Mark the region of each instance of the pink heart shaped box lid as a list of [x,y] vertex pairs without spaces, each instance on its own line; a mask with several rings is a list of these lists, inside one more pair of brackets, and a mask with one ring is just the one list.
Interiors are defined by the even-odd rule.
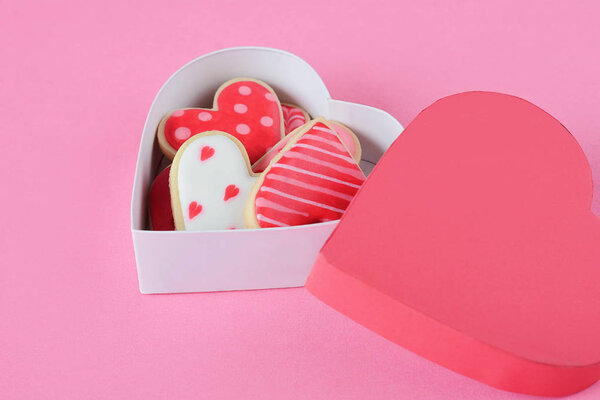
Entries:
[[421,112],[384,154],[320,252],[307,283],[307,289],[324,302],[377,333],[447,368],[504,390],[538,395],[557,396],[578,392],[600,378],[600,221],[591,213],[592,183],[590,167],[576,140],[556,119],[527,101],[508,95],[484,92],[470,92],[443,98]]

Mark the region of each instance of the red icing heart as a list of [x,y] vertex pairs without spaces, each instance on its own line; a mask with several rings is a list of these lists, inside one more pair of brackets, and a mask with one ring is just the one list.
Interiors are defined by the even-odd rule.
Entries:
[[339,219],[363,181],[364,175],[335,132],[320,118],[296,133],[289,143],[290,147],[276,157],[265,171],[258,185],[258,190],[250,201],[254,208],[254,220],[246,221],[250,226],[269,227],[302,225]]
[[202,212],[203,207],[195,201],[193,201],[189,204],[188,208],[189,218],[191,220]]
[[215,154],[215,149],[209,146],[203,146],[201,150],[200,159],[201,161],[205,161],[210,158]]
[[231,184],[226,187],[224,198],[224,201],[226,201],[237,196],[238,195],[240,190],[239,189],[236,185]]
[[308,281],[307,288],[326,303],[388,339],[453,370],[505,390],[547,396],[562,396],[582,390],[600,378],[600,220],[591,213],[592,186],[590,169],[583,152],[571,134],[550,115],[522,99],[495,93],[471,92],[443,98],[419,114],[383,156],[320,253]]
[[175,153],[187,139],[196,134],[213,130],[225,132],[230,134],[238,139],[246,149],[251,163],[253,163],[263,155],[284,136],[284,130],[280,104],[274,92],[265,83],[247,79],[228,81],[215,94],[214,109],[206,109],[198,108],[173,111],[159,126],[158,134],[160,147],[166,155],[173,158]]

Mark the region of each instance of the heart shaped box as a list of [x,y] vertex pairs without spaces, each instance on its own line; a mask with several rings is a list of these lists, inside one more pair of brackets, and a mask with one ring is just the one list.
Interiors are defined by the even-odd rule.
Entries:
[[529,102],[510,95],[485,92],[467,92],[443,98],[421,112],[390,147],[360,189],[317,258],[305,287],[328,305],[384,337],[443,366],[493,386],[515,392],[547,396],[565,396],[583,389],[600,379],[600,220],[591,212],[592,194],[591,169],[581,148],[569,131],[550,115]]
[[[583,152],[569,132],[550,115],[520,98],[494,93],[470,92],[444,98],[423,111],[397,140],[403,127],[387,113],[365,106],[332,100],[320,78],[308,64],[287,52],[264,48],[233,48],[206,55],[183,67],[162,87],[152,106],[142,136],[132,199],[132,227],[141,292],[146,293],[189,292],[303,286],[310,271],[306,289],[328,305],[384,337],[450,369],[500,389],[536,395],[563,396],[582,390],[600,378],[600,221],[591,212],[591,171]],[[363,145],[363,158],[372,163],[381,160],[340,221],[299,227],[256,230],[190,232],[158,232],[146,230],[146,193],[161,158],[155,140],[155,129],[162,116],[172,109],[210,104],[216,85],[238,75],[262,79],[272,84],[282,100],[302,105],[313,115],[339,120],[355,129]]]
[[313,117],[320,116],[339,121],[352,128],[359,137],[362,147],[363,169],[367,172],[403,130],[401,124],[386,112],[370,107],[332,99],[322,80],[311,66],[295,55],[276,49],[256,47],[241,47],[221,50],[201,57],[187,64],[170,77],[160,90],[151,106],[142,135],[135,174],[131,207],[131,225],[137,266],[140,291],[146,293],[198,292],[293,287],[303,286],[319,250],[337,225],[337,221],[297,227],[224,231],[152,231],[148,229],[147,206],[148,191],[153,178],[161,163],[162,156],[156,141],[156,129],[162,117],[174,109],[190,107],[206,107],[211,105],[215,91],[222,82],[241,76],[263,80],[273,87],[282,102],[294,103],[306,109]]

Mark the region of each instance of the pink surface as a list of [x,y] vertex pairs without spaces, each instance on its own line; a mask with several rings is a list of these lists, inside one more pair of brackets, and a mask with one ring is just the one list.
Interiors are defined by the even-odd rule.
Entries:
[[[561,123],[533,104],[513,96],[487,92],[469,92],[445,97],[422,111],[387,150],[321,250],[305,287],[326,303],[392,341],[448,368],[499,388],[516,392],[549,396],[563,396],[581,391],[600,379],[600,268],[600,219],[591,213],[592,184],[590,170],[581,148]],[[439,207],[441,197],[445,206]]]
[[[600,215],[600,96],[599,5],[595,2],[520,2],[453,2],[443,6],[430,2],[405,2],[333,4],[307,1],[300,7],[261,0],[242,5],[219,2],[124,2],[115,3],[59,2],[47,3],[10,0],[0,3],[0,107],[4,139],[0,161],[4,211],[0,241],[3,266],[0,273],[0,392],[5,399],[86,398],[90,399],[121,398],[272,398],[483,399],[498,400],[527,398],[493,389],[439,367],[381,338],[325,306],[302,289],[234,293],[146,296],[139,294],[129,224],[129,202],[138,143],[150,103],[161,84],[181,65],[204,53],[224,47],[255,44],[283,48],[307,60],[318,70],[334,97],[386,109],[405,124],[433,100],[455,92],[480,89],[508,92],[536,103],[566,125],[581,144],[591,164],[595,182],[594,212]],[[600,393],[599,383],[572,398],[597,399]],[[340,26],[330,24],[331,19],[352,21]]]

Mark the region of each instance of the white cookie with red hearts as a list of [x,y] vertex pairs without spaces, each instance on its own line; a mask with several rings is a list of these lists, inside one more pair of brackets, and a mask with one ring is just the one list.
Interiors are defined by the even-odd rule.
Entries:
[[244,213],[247,199],[258,176],[252,173],[248,156],[241,142],[227,133],[216,131],[209,131],[194,136],[185,142],[176,153],[171,169],[169,179],[173,213],[176,230],[217,230],[246,228]]

